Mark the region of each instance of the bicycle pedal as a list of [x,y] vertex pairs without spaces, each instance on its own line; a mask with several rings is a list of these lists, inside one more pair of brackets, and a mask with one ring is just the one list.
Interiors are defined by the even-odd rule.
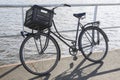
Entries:
[[75,61],[79,58],[76,56],[74,56],[73,59]]

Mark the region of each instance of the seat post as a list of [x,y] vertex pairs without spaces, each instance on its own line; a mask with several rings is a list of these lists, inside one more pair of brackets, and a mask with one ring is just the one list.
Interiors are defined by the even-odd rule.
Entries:
[[78,18],[78,22],[76,34],[75,47],[77,43],[78,42],[76,42],[78,38],[78,34],[80,23],[80,18]]

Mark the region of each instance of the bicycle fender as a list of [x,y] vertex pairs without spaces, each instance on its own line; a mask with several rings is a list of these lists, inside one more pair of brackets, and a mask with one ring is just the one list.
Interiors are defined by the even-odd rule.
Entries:
[[94,26],[99,27],[100,23],[99,21],[94,21],[96,22],[91,22],[84,25],[83,27],[85,28],[90,26]]

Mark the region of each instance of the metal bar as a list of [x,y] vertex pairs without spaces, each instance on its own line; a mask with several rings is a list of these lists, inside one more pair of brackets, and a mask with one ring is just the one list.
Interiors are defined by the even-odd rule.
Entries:
[[24,30],[24,7],[22,7],[22,20],[23,32]]
[[72,6],[109,6],[120,5],[120,3],[110,3],[106,4],[108,3],[104,4],[106,3],[102,3],[100,4],[69,4]]
[[93,21],[95,22],[97,18],[98,6],[95,6],[94,11],[94,16]]
[[120,26],[115,26],[113,27],[105,27],[100,29],[115,29],[120,28]]
[[[13,37],[18,37],[22,35],[9,35],[7,36],[0,36],[0,38]],[[58,31],[61,33],[65,33],[68,32],[66,33],[71,32],[76,32],[76,30],[64,30],[62,31]],[[116,29],[120,28],[120,26],[113,26],[115,27],[111,27],[101,28],[102,29]],[[78,30],[81,31],[81,29]]]
[[[120,5],[120,3],[110,3],[106,4],[108,3],[104,4],[106,3],[103,3],[99,4],[69,4],[73,7],[84,6],[111,6]],[[0,7],[15,7],[15,8],[19,7],[17,8],[22,7],[30,7],[34,5],[28,4],[30,5],[26,5],[20,4],[22,5],[18,4],[13,4],[15,5],[11,4],[6,4],[8,5],[4,4],[0,4]],[[46,7],[50,7],[60,5],[58,4],[48,4],[50,5],[46,4],[36,4],[38,5]]]
[[8,35],[6,36],[0,36],[0,38],[4,38],[8,37],[12,38],[10,37],[20,37],[22,35]]

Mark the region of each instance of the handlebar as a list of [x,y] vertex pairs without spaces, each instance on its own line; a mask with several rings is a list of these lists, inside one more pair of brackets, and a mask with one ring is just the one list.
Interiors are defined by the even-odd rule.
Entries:
[[67,4],[62,4],[55,6],[52,10],[54,11],[56,8],[64,6],[71,7],[71,5]]
[[68,4],[64,4],[64,6],[66,6],[70,7],[72,6]]

